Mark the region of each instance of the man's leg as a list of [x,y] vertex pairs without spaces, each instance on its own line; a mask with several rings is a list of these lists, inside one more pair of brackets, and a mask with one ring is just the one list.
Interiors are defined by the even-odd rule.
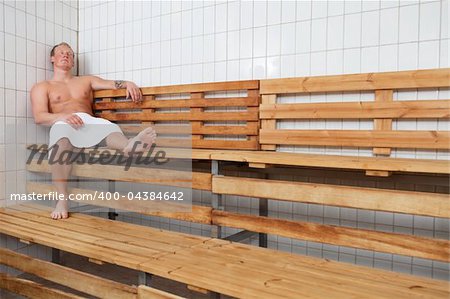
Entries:
[[[68,161],[64,161],[64,163],[55,163],[51,166],[52,180],[58,194],[64,194],[64,200],[58,200],[55,208],[51,215],[52,219],[62,219],[68,217],[68,194],[67,183],[72,167],[71,163]],[[62,138],[57,142],[58,148],[53,149],[55,152],[55,161],[58,161],[61,155],[65,152],[71,151],[74,148],[67,138]],[[63,159],[66,157],[62,157]]]
[[135,148],[135,152],[142,152],[149,148],[154,141],[156,137],[156,131],[150,127],[143,130],[137,135],[134,137],[129,139],[125,137],[123,133],[116,132],[111,134],[106,137],[106,143],[108,148],[114,149],[122,151],[127,155],[133,148],[133,147],[137,141],[138,143]]

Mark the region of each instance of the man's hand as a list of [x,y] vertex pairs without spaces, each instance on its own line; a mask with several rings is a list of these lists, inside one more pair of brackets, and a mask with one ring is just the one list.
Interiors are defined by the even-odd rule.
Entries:
[[142,102],[142,95],[141,91],[138,86],[135,83],[128,81],[126,83],[126,97],[127,99],[131,97],[132,101],[136,103],[138,103]]
[[116,80],[115,81],[111,80],[105,80],[99,77],[93,76],[88,76],[91,82],[91,86],[93,90],[114,89],[119,89],[126,88],[126,99],[131,98],[133,102],[138,103],[142,102],[142,95],[141,91],[138,86],[134,83],[130,81]]
[[83,120],[77,115],[75,114],[68,114],[70,115],[66,115],[57,119],[57,121],[62,121],[67,123],[77,130],[85,125],[84,124]]

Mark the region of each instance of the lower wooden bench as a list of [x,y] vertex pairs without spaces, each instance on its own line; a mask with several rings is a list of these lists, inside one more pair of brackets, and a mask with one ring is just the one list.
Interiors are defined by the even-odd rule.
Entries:
[[235,243],[228,241],[173,232],[95,217],[78,213],[72,213],[69,219],[55,221],[49,218],[50,209],[44,206],[26,204],[0,209],[0,232],[17,238],[73,253],[99,261],[110,263],[163,277],[199,288],[235,297],[256,298],[376,298],[384,297],[413,298],[448,298],[450,294],[448,282],[423,278],[310,257],[297,255]]
[[57,289],[30,280],[12,276],[4,273],[0,273],[0,290],[4,290],[30,298],[60,299],[67,298],[86,298],[81,293],[99,298],[144,299],[142,298],[178,299],[182,298],[144,285],[136,287],[123,284],[79,271],[56,264],[38,259],[3,248],[0,248],[0,264],[8,266],[24,272],[67,287],[78,292],[77,294],[70,292]]

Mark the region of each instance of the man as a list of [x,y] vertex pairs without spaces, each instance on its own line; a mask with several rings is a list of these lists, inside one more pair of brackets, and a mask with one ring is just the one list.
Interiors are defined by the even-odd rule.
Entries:
[[[36,123],[41,125],[52,126],[50,137],[57,136],[55,142],[57,151],[54,155],[56,160],[65,151],[73,149],[72,139],[64,137],[68,128],[77,134],[83,134],[82,129],[90,124],[106,124],[102,126],[96,126],[102,131],[103,137],[96,133],[94,137],[98,137],[97,145],[104,137],[108,148],[120,150],[127,154],[134,149],[134,152],[141,152],[154,142],[157,133],[151,128],[146,128],[135,137],[130,139],[126,138],[117,126],[104,119],[93,117],[92,107],[93,101],[93,91],[104,89],[115,89],[126,88],[126,94],[135,102],[142,102],[142,95],[140,90],[133,82],[105,80],[94,76],[73,76],[71,72],[74,65],[74,53],[71,47],[65,42],[54,46],[50,53],[51,61],[53,65],[54,74],[52,79],[35,84],[31,91],[32,111]],[[67,182],[71,169],[70,163],[56,164],[51,165],[52,180],[59,194],[64,194],[65,200],[59,200],[50,216],[54,219],[68,218],[68,198]],[[65,126],[66,130],[54,130],[60,123]],[[96,144],[88,144],[92,146]]]

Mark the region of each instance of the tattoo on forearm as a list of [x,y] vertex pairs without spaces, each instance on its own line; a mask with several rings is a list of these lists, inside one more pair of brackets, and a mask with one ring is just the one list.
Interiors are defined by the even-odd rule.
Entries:
[[119,89],[120,88],[124,88],[125,86],[125,81],[121,80],[116,80],[115,83],[115,87]]

